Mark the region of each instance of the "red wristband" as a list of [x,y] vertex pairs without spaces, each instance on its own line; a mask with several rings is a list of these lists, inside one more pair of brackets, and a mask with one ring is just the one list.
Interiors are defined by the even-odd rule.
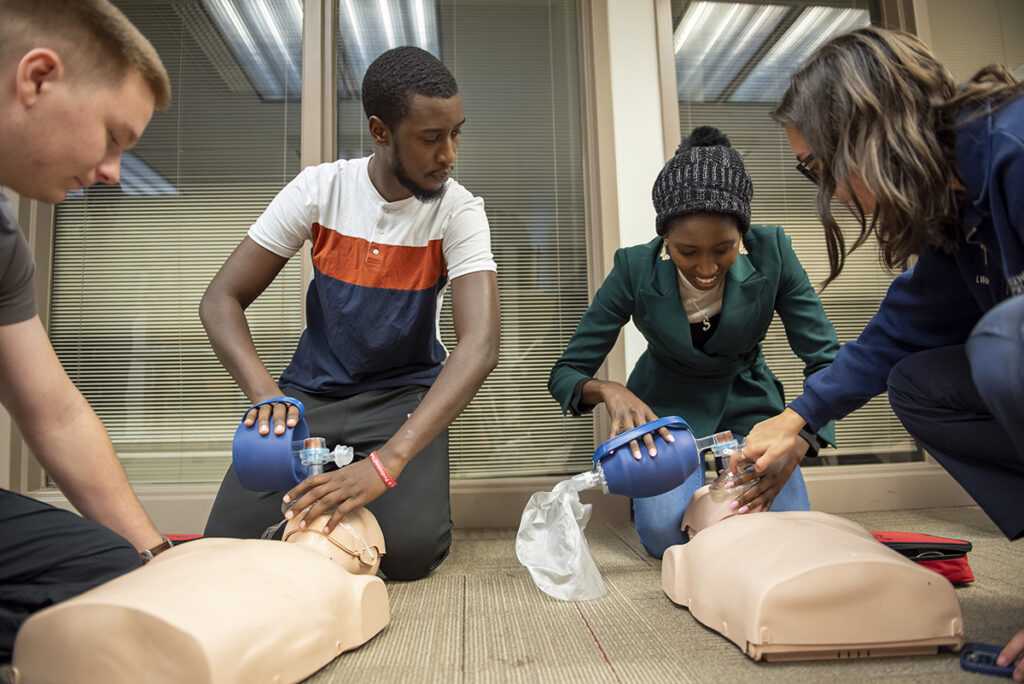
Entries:
[[397,482],[390,476],[384,467],[379,458],[375,450],[369,454],[369,459],[388,488],[393,488],[397,486]]

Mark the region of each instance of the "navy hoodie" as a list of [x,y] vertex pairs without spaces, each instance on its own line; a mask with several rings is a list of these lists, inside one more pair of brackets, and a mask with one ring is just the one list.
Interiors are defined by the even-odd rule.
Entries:
[[935,248],[923,249],[915,266],[894,279],[877,312],[857,339],[844,344],[831,365],[807,379],[804,393],[789,404],[814,430],[859,408],[871,398],[885,391],[890,369],[904,357],[924,349],[963,344],[982,315],[1004,299],[1024,293],[1024,94],[989,114],[972,119],[969,113],[957,131],[956,151],[960,177],[966,188],[960,210],[961,226],[956,247],[951,254]]

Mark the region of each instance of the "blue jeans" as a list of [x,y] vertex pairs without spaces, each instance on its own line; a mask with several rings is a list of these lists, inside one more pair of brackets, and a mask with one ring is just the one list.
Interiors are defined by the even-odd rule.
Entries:
[[908,356],[894,366],[888,378],[889,399],[894,411],[909,432],[964,488],[1009,539],[1024,537],[1024,406],[1024,295],[1017,295],[1002,302],[984,315],[974,328],[966,344],[926,350]]
[[[695,491],[705,484],[703,472],[698,470],[681,485],[676,488],[658,496],[633,499],[633,508],[636,528],[644,547],[651,556],[661,558],[668,547],[686,542],[681,526],[686,507]],[[799,465],[772,504],[771,511],[810,510],[808,495]]]

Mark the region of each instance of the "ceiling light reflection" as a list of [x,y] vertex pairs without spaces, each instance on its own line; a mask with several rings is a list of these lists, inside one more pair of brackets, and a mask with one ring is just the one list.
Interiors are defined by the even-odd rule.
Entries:
[[696,2],[691,4],[675,32],[674,43],[676,51],[677,79],[680,99],[688,101],[713,101],[718,99],[776,28],[788,11],[787,6],[710,2]]
[[731,96],[729,101],[768,102],[778,102],[789,83],[789,78],[819,46],[838,35],[870,24],[869,11],[862,9],[844,9],[814,6],[805,9],[797,20],[765,55]]

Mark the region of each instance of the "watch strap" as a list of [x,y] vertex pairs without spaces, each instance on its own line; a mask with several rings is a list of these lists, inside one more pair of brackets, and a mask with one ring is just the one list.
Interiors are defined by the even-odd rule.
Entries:
[[805,427],[799,431],[798,435],[808,443],[809,447],[805,457],[809,456],[814,457],[818,456],[821,443],[817,435],[811,432]]
[[162,542],[154,547],[139,552],[139,554],[143,564],[145,564],[152,560],[155,556],[171,548],[174,544],[165,536],[161,536]]

